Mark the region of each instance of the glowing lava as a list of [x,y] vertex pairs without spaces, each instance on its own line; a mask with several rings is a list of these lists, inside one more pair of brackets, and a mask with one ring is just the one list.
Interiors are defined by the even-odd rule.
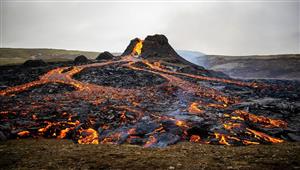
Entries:
[[200,114],[204,112],[204,111],[198,108],[198,103],[194,102],[193,102],[188,109],[189,112],[195,114]]
[[83,130],[81,132],[80,138],[78,139],[78,143],[81,144],[99,144],[98,138],[98,134],[94,129],[90,128],[89,129]]
[[132,52],[133,55],[140,55],[142,51],[143,44],[143,40],[140,40],[139,38],[139,42],[137,42]]

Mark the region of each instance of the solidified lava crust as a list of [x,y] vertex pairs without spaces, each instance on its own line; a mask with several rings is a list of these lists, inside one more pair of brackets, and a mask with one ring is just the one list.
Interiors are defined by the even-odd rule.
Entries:
[[149,86],[158,85],[166,82],[165,79],[158,75],[143,71],[138,71],[116,65],[107,65],[109,66],[87,68],[83,70],[79,73],[75,75],[74,74],[74,79],[84,82],[94,84],[106,86],[108,86],[120,88],[134,88],[145,87]]

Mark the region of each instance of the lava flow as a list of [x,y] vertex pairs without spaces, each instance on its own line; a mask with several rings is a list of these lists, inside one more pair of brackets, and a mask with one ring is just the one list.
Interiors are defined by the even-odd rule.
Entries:
[[[38,80],[0,90],[1,103],[0,112],[1,131],[9,138],[41,137],[64,139],[70,139],[80,144],[120,144],[125,143],[150,147],[162,147],[184,141],[206,144],[239,145],[274,143],[279,143],[287,139],[282,133],[288,126],[287,121],[266,117],[257,110],[252,110],[256,113],[251,113],[240,105],[246,98],[244,94],[250,91],[254,93],[260,90],[270,88],[267,84],[245,82],[224,77],[214,77],[206,75],[200,71],[194,74],[182,71],[167,61],[154,61],[150,59],[140,57],[147,48],[147,43],[151,45],[150,39],[138,40],[132,50],[131,54],[122,56],[117,59],[68,67],[58,67],[41,76]],[[49,85],[58,87],[58,93],[49,93]],[[158,46],[164,41],[159,41]]]

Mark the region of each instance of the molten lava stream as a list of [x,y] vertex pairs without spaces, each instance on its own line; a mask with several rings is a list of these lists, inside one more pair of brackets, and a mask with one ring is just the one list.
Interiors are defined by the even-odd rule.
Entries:
[[268,135],[262,132],[257,131],[247,128],[248,131],[252,133],[255,137],[255,138],[262,139],[268,142],[273,143],[281,143],[284,141],[281,139],[275,138]]
[[200,103],[195,102],[191,102],[193,103],[189,106],[188,110],[190,113],[197,114],[202,114],[204,111],[198,108],[198,104]]
[[204,97],[208,97],[216,100],[217,101],[222,102],[227,105],[229,103],[236,103],[237,101],[230,98],[226,96],[222,95],[222,93],[212,88],[210,88],[202,87],[181,79],[172,75],[166,74],[159,72],[144,69],[133,66],[134,62],[132,62],[123,65],[125,66],[135,70],[146,71],[155,74],[157,74],[163,77],[169,81],[169,84],[173,85],[185,90],[186,91],[193,94],[195,93],[200,96]]
[[181,75],[193,78],[202,80],[213,81],[227,83],[233,84],[241,86],[247,86],[255,88],[260,87],[257,84],[253,83],[248,83],[240,81],[224,79],[212,77],[201,76],[199,75],[195,75],[184,73],[183,73],[172,71],[167,70],[162,68],[159,62],[154,62],[156,63],[152,64],[146,60],[143,60],[142,62],[147,65],[151,68],[158,71],[164,72],[170,74],[174,74]]
[[85,87],[86,83],[84,83],[77,81],[73,79],[72,78],[73,75],[78,73],[85,68],[92,67],[98,67],[116,63],[129,61],[131,57],[132,56],[126,56],[120,60],[116,61],[111,61],[100,63],[96,63],[79,66],[73,67],[73,69],[65,73],[61,73],[65,70],[69,68],[67,67],[63,67],[54,69],[41,76],[39,80],[12,87],[2,90],[0,90],[0,95],[6,95],[12,93],[23,91],[31,87],[48,83],[62,83],[74,86],[78,89],[82,91]]
[[287,123],[281,120],[277,120],[268,118],[261,116],[257,116],[255,115],[242,110],[236,110],[232,113],[236,114],[244,119],[244,120],[248,120],[255,123],[259,123],[265,125],[265,127],[273,128],[276,127],[285,128],[287,127]]

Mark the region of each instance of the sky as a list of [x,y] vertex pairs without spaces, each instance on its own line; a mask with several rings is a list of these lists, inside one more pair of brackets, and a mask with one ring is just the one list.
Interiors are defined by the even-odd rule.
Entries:
[[147,35],[162,34],[166,35],[174,49],[198,51],[208,54],[233,55],[275,54],[300,53],[300,0],[290,1],[261,1],[257,0],[247,1],[158,1],[78,1],[64,1],[8,0],[1,0],[1,38],[0,47],[27,48],[51,48],[99,51],[122,52],[133,38],[137,37],[144,39]]

